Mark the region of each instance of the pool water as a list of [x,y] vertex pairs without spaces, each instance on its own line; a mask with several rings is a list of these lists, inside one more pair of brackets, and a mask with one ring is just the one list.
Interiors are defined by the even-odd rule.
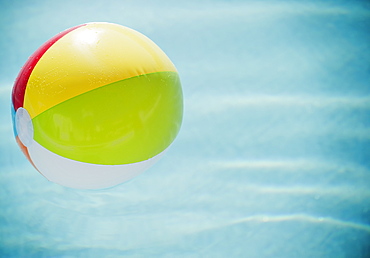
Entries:
[[[0,257],[370,257],[370,56],[369,46],[370,4],[365,1],[148,1],[19,1],[0,1],[1,38],[0,84]],[[13,82],[25,61],[43,42],[64,29],[90,21],[104,21],[118,23],[135,29],[148,36],[165,51],[177,67],[182,81],[185,109],[182,128],[172,147],[157,164],[133,180],[112,188],[100,190],[75,190],[49,182],[30,165],[17,146],[13,136],[10,111],[10,95]]]

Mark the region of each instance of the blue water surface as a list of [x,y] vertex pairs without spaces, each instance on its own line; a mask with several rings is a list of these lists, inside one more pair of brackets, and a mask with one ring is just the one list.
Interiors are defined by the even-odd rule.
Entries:
[[[0,8],[0,257],[334,257],[370,257],[370,5],[368,1],[163,1],[118,1],[107,0],[91,1],[1,0]],[[162,160],[137,178],[113,188],[101,190],[77,190],[60,186],[46,180],[28,162],[15,143],[11,121],[10,97],[12,85],[24,62],[43,42],[66,28],[92,21],[114,22],[133,28],[148,36],[166,52],[178,68],[183,85],[185,108],[183,125],[178,137]]]

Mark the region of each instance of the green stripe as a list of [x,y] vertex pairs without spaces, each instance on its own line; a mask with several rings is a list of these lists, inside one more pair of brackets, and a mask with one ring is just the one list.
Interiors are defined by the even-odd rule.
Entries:
[[40,144],[49,150],[57,154],[70,159],[87,163],[113,165],[134,163],[148,159],[160,153],[170,145],[179,131],[182,119],[182,94],[180,81],[177,72],[158,72],[130,78],[107,85],[72,98],[44,112],[33,119],[34,131],[34,139]]

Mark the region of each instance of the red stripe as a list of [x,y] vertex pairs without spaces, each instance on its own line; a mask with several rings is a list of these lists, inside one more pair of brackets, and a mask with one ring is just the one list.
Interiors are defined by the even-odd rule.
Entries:
[[31,55],[25,64],[22,68],[15,82],[12,93],[12,101],[16,111],[19,107],[23,107],[24,99],[25,92],[28,80],[34,68],[39,60],[48,49],[57,41],[65,35],[74,30],[87,24],[83,24],[68,29],[58,34],[50,39],[46,42]]

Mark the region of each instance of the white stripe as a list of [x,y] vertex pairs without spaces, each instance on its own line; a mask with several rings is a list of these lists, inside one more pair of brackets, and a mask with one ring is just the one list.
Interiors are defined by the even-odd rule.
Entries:
[[81,189],[95,189],[111,187],[124,182],[138,175],[147,169],[160,159],[166,150],[150,159],[140,162],[130,164],[118,165],[103,165],[86,163],[72,160],[53,153],[42,146],[35,141],[34,140],[28,149],[31,159],[39,171],[49,180],[64,186]]

